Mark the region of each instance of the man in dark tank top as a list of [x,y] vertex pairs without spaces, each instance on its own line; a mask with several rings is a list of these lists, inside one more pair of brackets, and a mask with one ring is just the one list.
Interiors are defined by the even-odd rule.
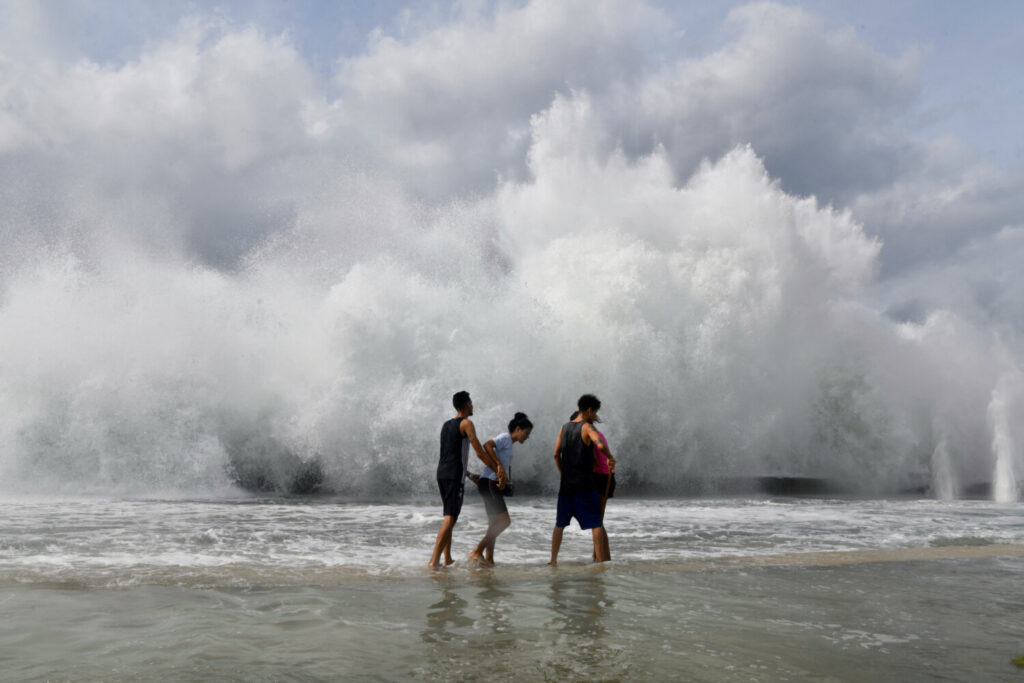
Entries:
[[594,543],[594,557],[597,562],[602,562],[610,559],[607,535],[603,525],[600,506],[600,496],[595,486],[593,474],[594,464],[594,447],[599,449],[607,456],[610,467],[614,467],[615,461],[610,451],[600,438],[592,423],[599,420],[598,413],[602,403],[595,395],[585,394],[578,401],[579,421],[565,423],[561,429],[554,449],[554,460],[560,472],[560,483],[555,527],[553,532],[550,564],[555,567],[564,529],[575,516],[582,530],[591,529]]
[[452,532],[461,511],[464,493],[464,483],[466,476],[476,482],[478,476],[468,472],[468,451],[470,445],[483,460],[484,452],[476,435],[474,423],[468,418],[473,415],[473,405],[468,392],[460,391],[453,395],[452,403],[458,414],[443,424],[440,435],[440,454],[436,475],[442,501],[444,518],[438,533],[428,567],[438,569],[443,553],[445,566],[453,564],[451,553]]

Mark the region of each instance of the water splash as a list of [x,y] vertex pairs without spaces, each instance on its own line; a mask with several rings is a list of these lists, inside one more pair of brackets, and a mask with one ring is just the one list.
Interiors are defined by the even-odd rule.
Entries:
[[260,489],[318,488],[369,496],[432,492],[438,425],[450,414],[449,396],[468,388],[476,401],[478,430],[486,437],[498,434],[516,409],[531,414],[537,429],[517,457],[516,477],[550,491],[558,482],[550,460],[551,441],[580,393],[593,390],[604,399],[605,430],[621,460],[624,484],[678,489],[700,477],[796,475],[835,479],[864,492],[892,491],[947,477],[932,466],[988,477],[972,441],[934,456],[932,435],[937,396],[953,397],[957,433],[972,434],[997,373],[989,352],[964,324],[938,314],[918,325],[894,323],[866,304],[863,289],[874,277],[880,245],[845,213],[783,192],[751,148],[740,147],[678,184],[664,150],[634,161],[610,146],[585,96],[559,99],[534,121],[529,181],[500,183],[490,195],[425,207],[389,183],[351,172],[329,176],[295,200],[293,225],[252,251],[238,272],[219,271],[96,236],[85,251],[70,245],[25,251],[4,274],[0,312],[0,474],[4,486],[31,491],[204,492],[244,483]]
[[1000,380],[992,395],[988,408],[988,417],[992,432],[992,451],[995,463],[993,474],[993,500],[1000,503],[1013,503],[1018,501],[1020,494],[1016,468],[1017,453],[1012,431],[1010,417],[1015,390],[1019,388],[1019,377],[1017,373],[1007,373]]
[[933,478],[932,489],[934,496],[941,500],[954,500],[958,498],[958,484],[953,467],[947,438],[943,435],[932,454],[932,468]]

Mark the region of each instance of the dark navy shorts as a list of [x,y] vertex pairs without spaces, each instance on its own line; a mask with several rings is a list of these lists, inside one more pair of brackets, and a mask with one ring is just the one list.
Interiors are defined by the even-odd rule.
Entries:
[[460,514],[463,502],[463,485],[460,479],[437,479],[438,484],[443,504],[443,512],[444,516],[452,516],[456,521]]
[[489,519],[508,512],[503,490],[498,488],[496,481],[492,479],[481,477],[477,483],[477,486],[483,500],[487,513]]
[[581,529],[591,529],[603,526],[601,516],[600,495],[595,491],[579,494],[559,495],[557,504],[556,527],[567,527],[574,516],[577,520]]

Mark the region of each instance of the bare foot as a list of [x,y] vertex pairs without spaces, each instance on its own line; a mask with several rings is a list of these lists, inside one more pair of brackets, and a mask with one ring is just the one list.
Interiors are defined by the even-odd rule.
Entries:
[[485,568],[494,566],[494,563],[481,554],[477,553],[475,550],[466,555],[467,560],[475,566]]
[[440,568],[440,564],[436,562],[428,562],[427,568],[436,569]]
[[455,560],[449,556],[445,558],[445,566],[449,566],[453,564],[454,564]]
[[547,562],[547,566],[553,567],[557,567],[557,561],[555,560],[553,560],[548,563]]

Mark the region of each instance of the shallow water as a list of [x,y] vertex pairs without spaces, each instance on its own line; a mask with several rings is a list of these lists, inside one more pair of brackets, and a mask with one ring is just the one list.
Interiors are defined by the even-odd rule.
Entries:
[[[0,502],[0,668],[4,680],[303,680],[374,679],[658,680],[745,681],[1020,680],[1012,659],[1023,654],[1024,508],[975,502],[787,500],[612,500],[607,517],[614,561],[601,567],[589,564],[589,533],[567,530],[558,569],[546,567],[554,500],[516,498],[511,507],[513,526],[498,541],[495,569],[471,568],[464,560],[443,571],[424,569],[441,512],[433,501],[409,504],[279,500],[194,501],[26,500]],[[455,555],[462,558],[483,531],[483,509],[468,504],[456,530]]]

